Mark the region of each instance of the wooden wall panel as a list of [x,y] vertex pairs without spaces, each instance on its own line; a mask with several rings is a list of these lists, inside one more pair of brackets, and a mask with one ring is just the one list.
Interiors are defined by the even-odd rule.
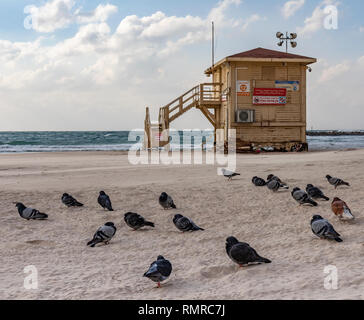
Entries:
[[242,141],[257,143],[269,143],[292,142],[297,142],[301,140],[301,133],[300,127],[247,127],[243,128],[237,128],[236,134],[238,139]]

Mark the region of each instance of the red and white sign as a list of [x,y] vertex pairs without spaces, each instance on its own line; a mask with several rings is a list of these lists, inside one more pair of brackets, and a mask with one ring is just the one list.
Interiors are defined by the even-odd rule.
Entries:
[[287,94],[287,89],[285,88],[254,88],[254,96],[286,96]]
[[255,88],[254,90],[253,103],[255,105],[283,105],[287,104],[287,90],[284,88]]
[[253,104],[256,105],[283,105],[287,104],[287,97],[279,96],[254,96],[253,99]]

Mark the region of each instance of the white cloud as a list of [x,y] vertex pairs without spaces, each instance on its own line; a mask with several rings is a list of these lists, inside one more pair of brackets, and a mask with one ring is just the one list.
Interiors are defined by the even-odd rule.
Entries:
[[282,9],[282,15],[283,15],[285,19],[287,19],[292,16],[305,4],[305,0],[293,0],[291,1],[287,1],[284,5]]
[[335,0],[324,0],[317,6],[315,8],[310,17],[306,18],[304,22],[304,26],[300,28],[297,28],[299,33],[303,36],[309,36],[314,33],[318,31],[324,27],[324,19],[325,19],[327,15],[325,12],[325,7],[333,5],[338,7],[339,3],[334,1]]
[[326,82],[333,80],[338,77],[350,70],[351,67],[349,63],[348,62],[344,62],[339,64],[331,66],[327,68],[322,71],[321,76],[318,81],[319,82],[321,83]]
[[[0,40],[0,92],[2,99],[2,110],[8,106],[5,110],[6,117],[0,117],[0,127],[9,130],[50,130],[113,129],[128,128],[143,123],[145,105],[158,106],[161,102],[165,103],[200,81],[205,81],[201,59],[185,59],[181,49],[192,44],[208,42],[211,36],[211,16],[218,21],[219,31],[226,29],[230,32],[234,29],[238,32],[244,23],[233,18],[235,6],[241,1],[233,0],[220,1],[205,17],[188,15],[184,16],[169,16],[160,11],[144,17],[133,15],[122,18],[116,30],[111,30],[106,20],[116,10],[108,6],[99,6],[88,15],[81,12],[81,8],[75,9],[72,1],[56,0],[48,2],[41,7],[41,22],[37,27],[38,32],[50,32],[73,23],[81,24],[73,36],[54,43],[55,36],[50,43],[48,38],[42,36],[32,42],[16,42]],[[86,119],[82,122],[64,117],[63,112],[74,112],[75,118]],[[111,119],[112,125],[104,124],[101,119]],[[107,118],[100,110],[104,108],[109,108]],[[120,115],[128,109],[128,120]],[[59,24],[55,26],[51,21],[59,17]],[[59,10],[61,2],[66,6],[67,10]],[[19,121],[17,114],[22,114],[24,122]]]
[[361,33],[364,33],[364,27],[360,27],[359,30]]
[[104,22],[108,20],[109,16],[117,12],[117,7],[109,4],[103,5],[100,4],[96,9],[91,12],[82,12],[80,8],[75,8],[76,3],[75,0],[52,0],[41,6],[30,5],[25,8],[24,12],[30,14],[26,19],[24,24],[26,28],[31,28],[38,32],[45,33],[50,33],[56,31],[56,30],[65,28],[74,23],[80,23],[78,24],[89,23]]
[[99,4],[96,9],[91,12],[87,13],[83,13],[78,10],[76,14],[75,14],[77,22],[80,23],[89,23],[102,22],[106,22],[112,14],[114,14],[118,12],[118,8],[116,6],[108,4],[105,5]]
[[312,126],[317,129],[350,129],[352,130],[364,128],[362,96],[362,89],[364,86],[364,80],[362,76],[364,68],[364,56],[359,58],[351,61],[342,61],[341,63],[331,64],[319,59],[318,63],[313,65],[313,71],[309,74],[308,85],[307,105],[308,109],[308,127]]
[[258,21],[263,20],[265,19],[263,18],[257,14],[254,14],[246,20],[243,24],[242,29],[242,31],[245,31],[250,25],[251,24]]

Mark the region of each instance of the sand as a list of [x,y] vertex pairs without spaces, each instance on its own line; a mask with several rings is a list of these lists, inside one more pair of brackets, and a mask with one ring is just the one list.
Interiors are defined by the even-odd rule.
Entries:
[[[364,299],[364,213],[364,150],[312,153],[284,154],[238,155],[237,170],[243,175],[230,182],[216,174],[216,167],[211,165],[183,166],[166,166],[130,165],[126,154],[115,152],[48,153],[0,155],[0,220],[1,228],[0,299]],[[348,203],[357,219],[354,223],[344,223],[337,220],[331,212],[329,203],[321,201],[318,208],[299,207],[288,192],[272,193],[266,188],[257,188],[250,182],[253,175],[266,177],[269,172],[278,175],[292,187],[297,186],[304,188],[308,182],[320,186],[329,197],[339,196]],[[271,264],[240,268],[227,257],[225,250],[225,238],[232,235],[248,243],[262,255],[272,260]],[[160,253],[173,263],[172,277],[158,290],[154,283],[141,276]],[[329,219],[343,238],[343,244],[317,239],[310,230],[310,219],[314,213]],[[85,245],[97,228],[108,221],[113,221],[119,229],[109,245],[89,248]],[[155,228],[132,232],[122,220],[126,211],[137,212],[155,223]],[[49,214],[49,221],[27,221],[20,218],[12,202],[19,201]],[[172,216],[177,212],[190,217],[206,231],[180,234],[172,223]],[[23,268],[33,264],[38,270],[39,288],[35,290],[24,289],[23,283],[26,276]],[[338,288],[330,290],[324,288],[324,268],[329,265],[337,266],[338,273]],[[172,195],[178,207],[176,211],[164,211],[159,205],[157,199],[162,190]],[[98,205],[96,200],[100,189],[111,195],[115,212],[105,212]],[[336,190],[325,181],[327,173],[347,179],[353,187]],[[67,208],[59,201],[63,192],[69,192],[86,205],[82,208]]]

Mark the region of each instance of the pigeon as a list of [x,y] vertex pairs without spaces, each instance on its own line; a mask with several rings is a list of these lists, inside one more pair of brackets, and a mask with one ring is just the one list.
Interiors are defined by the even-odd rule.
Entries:
[[328,181],[330,184],[335,186],[335,190],[338,186],[344,185],[349,186],[351,185],[347,182],[343,181],[344,180],[337,178],[329,176],[331,175],[326,175],[326,177]]
[[147,221],[141,216],[139,214],[130,212],[126,212],[124,216],[124,220],[128,226],[135,230],[137,230],[144,226],[149,226],[154,227],[154,223]]
[[176,209],[176,207],[174,203],[172,198],[166,193],[164,192],[162,192],[159,198],[159,204],[165,209],[169,209],[171,208]]
[[306,191],[309,196],[314,199],[322,199],[327,201],[331,200],[329,198],[325,196],[323,192],[317,187],[313,186],[312,184],[308,184],[306,188]]
[[228,178],[229,181],[232,180],[233,177],[236,176],[241,175],[238,173],[234,172],[230,170],[228,170],[224,168],[221,169],[221,170],[224,176]]
[[252,178],[252,182],[254,185],[259,187],[260,186],[264,186],[268,183],[263,179],[259,177],[255,176]]
[[336,232],[332,225],[325,219],[323,218],[319,215],[314,215],[311,221],[311,228],[313,233],[317,236],[322,239],[325,239],[334,240],[338,242],[344,241],[340,238],[340,234]]
[[25,205],[21,203],[16,203],[16,206],[18,210],[20,216],[25,219],[30,220],[30,219],[37,220],[43,220],[48,218],[48,215],[44,213],[42,213],[35,209],[25,207]]
[[66,205],[68,207],[83,206],[83,204],[77,201],[77,200],[67,193],[64,193],[62,196],[62,203]]
[[167,279],[170,275],[172,271],[172,264],[162,256],[160,255],[159,254],[156,261],[152,262],[147,272],[145,272],[143,276],[148,278],[157,283],[158,288],[162,287],[161,286],[160,282],[161,282]]
[[300,205],[309,204],[313,206],[317,206],[318,205],[315,201],[311,199],[307,193],[299,188],[297,188],[297,187],[293,189],[291,193],[293,198],[297,201]]
[[283,184],[277,180],[273,179],[271,180],[269,180],[266,185],[267,185],[268,189],[273,190],[271,191],[277,192],[280,188],[285,189],[289,189],[289,187]]
[[241,267],[244,265],[253,264],[267,263],[271,263],[271,261],[258,255],[258,254],[250,245],[246,243],[240,242],[234,237],[231,236],[226,239],[226,251],[231,260],[236,263]]
[[101,207],[110,211],[114,211],[112,207],[111,201],[109,197],[104,191],[100,191],[98,199],[98,203],[99,203]]
[[107,222],[107,223],[99,228],[94,235],[92,240],[87,243],[88,246],[93,247],[97,244],[103,242],[106,244],[109,244],[109,242],[115,234],[117,229],[116,228],[113,222]]
[[200,230],[203,231],[204,229],[200,227],[199,227],[190,219],[181,215],[182,214],[176,214],[173,219],[173,223],[175,224],[176,228],[183,232],[190,231],[196,231]]
[[267,177],[267,181],[274,180],[275,180],[281,183],[281,184],[285,184],[279,177],[272,174],[269,174]]
[[336,197],[335,197],[331,205],[332,210],[335,215],[341,220],[351,220],[355,219],[355,218],[351,212],[351,211],[347,204],[342,200]]

